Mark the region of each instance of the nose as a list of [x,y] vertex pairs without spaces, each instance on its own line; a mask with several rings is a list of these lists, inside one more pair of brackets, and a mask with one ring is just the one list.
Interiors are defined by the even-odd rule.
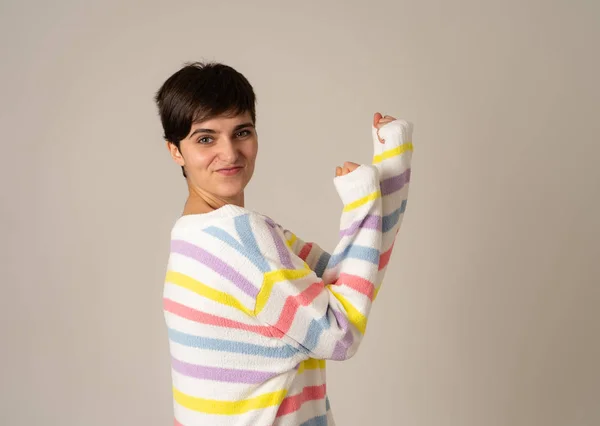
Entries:
[[220,156],[223,162],[229,164],[235,164],[239,155],[237,148],[234,142],[231,138],[225,138],[221,145]]

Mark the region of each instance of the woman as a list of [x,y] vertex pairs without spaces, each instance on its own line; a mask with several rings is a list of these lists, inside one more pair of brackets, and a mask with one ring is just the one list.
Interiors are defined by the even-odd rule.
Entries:
[[254,91],[246,78],[231,67],[217,63],[185,65],[162,85],[156,96],[168,149],[174,161],[181,167],[189,189],[189,195],[181,217],[174,223],[164,291],[164,310],[171,350],[175,424],[188,426],[199,425],[335,425],[326,392],[325,359],[346,360],[355,354],[363,337],[371,305],[381,284],[406,205],[412,150],[410,123],[376,113],[373,122],[374,164],[345,163],[336,169],[333,183],[344,205],[340,221],[340,240],[331,255],[314,243],[306,243],[270,218],[244,207],[244,189],[252,177],[258,149]]

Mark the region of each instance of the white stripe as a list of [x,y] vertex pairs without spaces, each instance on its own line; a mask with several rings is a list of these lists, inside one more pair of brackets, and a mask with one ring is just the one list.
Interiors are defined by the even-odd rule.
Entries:
[[178,390],[190,396],[223,401],[230,401],[243,400],[267,393],[279,391],[287,387],[295,374],[295,372],[291,371],[277,376],[263,383],[255,384],[223,382],[201,379],[185,376],[175,371],[172,371],[173,382]]
[[195,310],[214,315],[227,318],[248,325],[256,325],[257,321],[255,317],[250,316],[237,308],[217,302],[204,296],[200,295],[193,291],[170,282],[165,282],[163,296],[178,303],[189,307]]

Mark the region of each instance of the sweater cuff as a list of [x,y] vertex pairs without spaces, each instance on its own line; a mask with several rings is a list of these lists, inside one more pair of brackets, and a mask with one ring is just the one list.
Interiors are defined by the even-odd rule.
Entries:
[[397,119],[386,124],[379,129],[379,134],[385,141],[385,145],[389,144],[393,146],[411,142],[413,129],[413,124],[405,120]]
[[379,190],[379,172],[376,166],[372,165],[361,164],[354,171],[342,176],[337,176],[333,178],[334,185],[344,205],[346,205]]

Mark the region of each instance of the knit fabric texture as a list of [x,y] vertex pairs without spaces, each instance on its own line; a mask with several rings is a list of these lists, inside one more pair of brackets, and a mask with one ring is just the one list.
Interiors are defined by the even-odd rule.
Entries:
[[379,132],[386,144],[380,143],[373,127],[374,154],[372,164],[363,164],[348,174],[333,178],[334,186],[343,204],[340,220],[339,241],[330,254],[315,243],[305,241],[267,216],[230,203],[209,213],[181,216],[171,230],[170,251],[163,294],[164,312],[170,347],[175,425],[247,426],[336,426],[326,390],[326,360],[346,360],[356,353],[364,336],[371,307],[379,292],[405,211],[411,170],[412,146],[412,124],[401,119],[383,125]]

